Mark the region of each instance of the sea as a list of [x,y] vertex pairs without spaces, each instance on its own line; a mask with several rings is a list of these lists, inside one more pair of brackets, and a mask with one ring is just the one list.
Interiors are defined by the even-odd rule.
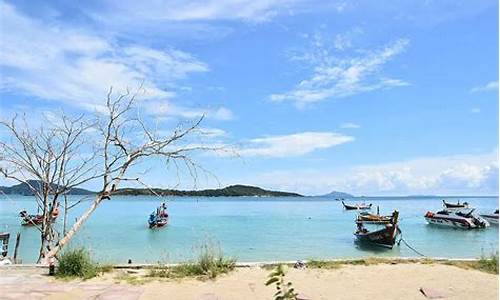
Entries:
[[[369,197],[349,199],[345,203],[373,203],[373,213],[378,205],[381,214],[389,214],[394,210],[400,211],[400,226],[404,242],[390,250],[357,243],[354,237],[356,211],[345,211],[341,203],[332,198],[318,197],[160,197],[149,196],[116,196],[101,204],[71,242],[68,248],[84,247],[90,250],[94,259],[103,263],[125,264],[130,259],[134,263],[173,263],[195,259],[205,244],[241,262],[260,262],[373,257],[412,257],[477,258],[499,252],[499,233],[497,224],[485,229],[471,230],[443,228],[427,224],[424,218],[425,212],[442,210],[442,199],[450,202],[467,201],[480,213],[491,213],[499,207],[499,197],[440,198],[436,197]],[[20,226],[19,211],[26,210],[30,213],[36,213],[35,199],[29,196],[1,195],[0,200],[0,232],[10,232],[9,256],[13,253],[16,233],[21,233],[18,257],[25,263],[36,262],[40,239],[37,228]],[[159,229],[148,229],[148,216],[162,201],[167,203],[170,220],[166,227]],[[68,211],[68,224],[72,224],[75,220],[91,203],[90,199]],[[64,214],[62,210],[55,227],[62,232]],[[76,201],[79,196],[71,196],[71,201]]]

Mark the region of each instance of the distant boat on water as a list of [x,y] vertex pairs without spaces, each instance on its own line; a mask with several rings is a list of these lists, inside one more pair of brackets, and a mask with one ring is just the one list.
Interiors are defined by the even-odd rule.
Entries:
[[442,200],[444,207],[449,209],[460,208],[468,208],[469,206],[468,202],[466,202],[460,203],[460,200],[458,200],[456,204],[454,203],[449,203],[444,200]]
[[150,229],[155,228],[163,227],[168,224],[169,215],[168,214],[166,210],[166,204],[162,203],[156,210],[150,214],[148,221],[149,227]]
[[371,209],[372,206],[371,202],[370,204],[363,204],[365,203],[360,204],[350,205],[344,203],[346,202],[342,201],[343,207],[347,210],[362,210]]

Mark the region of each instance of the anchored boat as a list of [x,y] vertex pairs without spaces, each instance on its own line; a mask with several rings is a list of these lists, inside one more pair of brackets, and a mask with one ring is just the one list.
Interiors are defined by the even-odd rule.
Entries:
[[460,203],[460,200],[457,201],[457,203],[449,203],[444,200],[442,200],[443,202],[443,206],[448,209],[461,209],[468,208],[469,206],[468,202],[466,202]]
[[357,230],[354,234],[358,241],[367,243],[392,249],[396,241],[397,235],[401,232],[398,226],[398,222],[399,212],[395,210],[392,215],[389,223],[382,229],[374,231],[370,231],[364,227],[363,222],[356,222],[357,226]]
[[455,212],[447,210],[438,211],[436,213],[428,211],[424,216],[428,223],[430,224],[448,227],[452,227],[466,229],[471,229],[484,228],[490,226],[489,222],[480,216],[474,213],[475,208],[467,212],[461,211],[457,211]]
[[361,204],[349,205],[344,203],[346,202],[342,201],[342,203],[345,209],[348,210],[358,210],[371,209],[372,205],[371,203],[369,204],[368,205],[363,203]]
[[168,220],[169,216],[166,210],[166,206],[163,202],[155,211],[151,213],[148,220],[149,228],[157,228],[162,227],[168,224]]
[[366,212],[362,212],[356,217],[356,222],[371,224],[386,224],[391,222],[391,216],[385,216],[377,214],[373,214]]
[[486,220],[491,224],[499,225],[499,210],[497,209],[494,213],[490,214],[481,214],[480,216]]

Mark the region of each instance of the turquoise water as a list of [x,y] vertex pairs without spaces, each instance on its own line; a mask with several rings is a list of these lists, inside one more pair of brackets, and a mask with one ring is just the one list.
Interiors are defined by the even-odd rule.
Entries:
[[[369,256],[417,256],[403,244],[390,250],[357,245],[353,237],[355,212],[343,210],[341,202],[319,197],[293,198],[169,198],[167,202],[171,218],[168,227],[151,231],[147,226],[147,217],[164,198],[138,196],[134,197],[116,197],[102,204],[77,235],[72,245],[83,245],[91,249],[94,256],[100,261],[114,263],[125,263],[129,258],[138,263],[175,262],[191,259],[199,245],[208,240],[219,244],[224,253],[241,261],[259,261],[339,258],[349,258]],[[457,229],[436,227],[425,222],[423,216],[427,210],[437,210],[441,208],[441,198],[364,198],[364,201],[380,206],[381,213],[388,214],[394,209],[399,209],[404,240],[427,256],[465,258],[486,255],[498,250],[498,226],[493,226],[483,230],[466,231]],[[33,262],[36,258],[40,234],[35,228],[21,227],[18,212],[22,209],[35,212],[34,198],[22,196],[1,196],[0,231],[11,232],[10,250],[13,251],[14,237],[17,232],[21,232],[20,256],[24,262]],[[490,212],[498,208],[498,197],[472,198],[465,199],[481,212]],[[71,219],[89,205],[87,201],[73,210]],[[62,217],[57,224],[62,229]],[[453,197],[447,201],[457,201]]]

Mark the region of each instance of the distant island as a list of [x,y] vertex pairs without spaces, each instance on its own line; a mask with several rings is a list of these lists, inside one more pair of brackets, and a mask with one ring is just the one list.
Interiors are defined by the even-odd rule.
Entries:
[[116,195],[155,195],[155,193],[162,196],[188,196],[211,197],[235,197],[244,196],[267,197],[304,197],[297,193],[266,190],[259,187],[242,185],[232,185],[227,187],[219,189],[189,190],[191,191],[168,189],[161,189],[155,188],[151,189],[140,188],[142,189],[132,188],[125,188],[116,190],[113,194]]
[[321,195],[321,197],[341,198],[354,198],[355,196],[351,194],[343,192],[335,191],[333,191],[329,193],[324,195]]
[[[21,183],[8,187],[4,186],[0,186],[0,192],[6,194],[12,194],[28,196],[35,196],[30,186],[34,188],[40,187],[41,181],[33,180],[28,180],[27,183]],[[67,194],[78,195],[88,195],[95,194],[95,192],[80,188],[74,188]]]
[[[218,189],[190,190],[161,189],[159,188],[148,189],[144,188],[127,188],[117,189],[112,195],[128,195],[132,196],[147,195],[176,196],[187,196],[210,197],[236,197],[243,196],[266,197],[303,197],[303,195],[296,193],[278,191],[266,190],[259,187],[242,185],[232,185],[227,187]],[[5,194],[14,194],[28,196],[33,196],[34,194],[27,183],[21,183],[10,187],[0,186],[0,191]],[[86,195],[95,194],[96,192],[80,188],[74,188],[67,194],[74,195]],[[31,186],[36,187],[41,183],[35,180],[28,181]]]

